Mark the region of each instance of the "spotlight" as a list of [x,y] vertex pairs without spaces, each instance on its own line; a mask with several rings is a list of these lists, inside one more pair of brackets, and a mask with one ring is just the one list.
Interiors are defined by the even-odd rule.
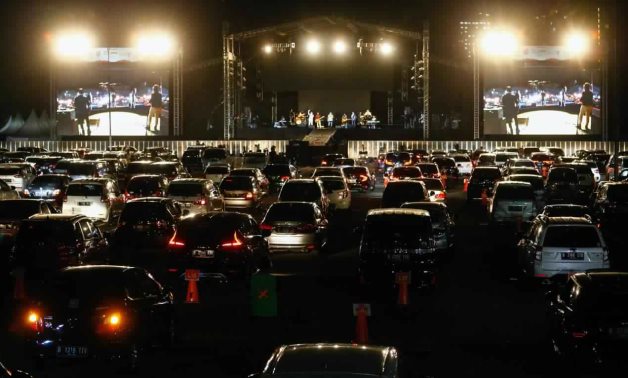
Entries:
[[89,34],[81,32],[72,32],[60,34],[54,37],[53,42],[54,51],[57,56],[61,58],[71,58],[84,57],[94,45],[93,39]]
[[565,41],[565,47],[568,49],[569,53],[575,56],[580,55],[587,52],[590,46],[589,44],[590,40],[585,33],[578,32],[570,32],[570,34],[566,36]]
[[148,33],[147,35],[138,37],[136,43],[136,47],[139,54],[145,57],[160,58],[167,58],[173,55],[175,48],[175,42],[173,37],[164,33]]
[[480,46],[483,52],[488,55],[499,56],[511,56],[516,52],[519,44],[516,36],[512,33],[504,31],[489,31],[482,35],[480,41]]
[[345,42],[341,40],[339,40],[334,43],[333,48],[334,52],[338,54],[342,54],[346,52],[347,48],[347,46]]
[[272,53],[273,49],[272,45],[268,44],[266,44],[265,46],[264,44],[263,51],[264,53],[268,54]]
[[321,49],[321,45],[319,41],[314,39],[309,41],[306,44],[306,51],[311,54],[315,54],[319,53]]
[[393,47],[390,43],[386,42],[385,42],[381,44],[380,49],[381,53],[384,55],[390,55],[393,51]]

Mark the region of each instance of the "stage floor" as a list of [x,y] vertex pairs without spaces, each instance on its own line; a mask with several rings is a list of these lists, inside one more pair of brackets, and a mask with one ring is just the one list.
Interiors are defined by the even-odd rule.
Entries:
[[[537,110],[535,111],[523,112],[518,115],[520,135],[593,135],[601,133],[598,119],[591,117],[592,130],[584,131],[576,129],[578,114],[571,114],[566,112],[554,110]],[[505,129],[509,128],[505,125]]]
[[[114,136],[155,136],[159,135],[164,136],[168,136],[168,122],[163,116],[163,111],[160,123],[162,127],[155,131],[148,131],[146,128],[147,116],[137,114],[130,112],[115,111],[111,113],[112,126],[111,133]],[[92,136],[109,136],[109,114],[105,112],[89,116],[91,127],[90,126]],[[154,120],[152,120],[154,128]],[[80,132],[77,129],[77,134]]]

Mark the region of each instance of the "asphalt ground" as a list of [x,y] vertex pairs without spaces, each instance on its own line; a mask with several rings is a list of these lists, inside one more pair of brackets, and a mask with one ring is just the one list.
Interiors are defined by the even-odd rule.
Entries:
[[[580,376],[604,376],[617,367],[582,367],[555,355],[547,335],[544,295],[547,286],[531,285],[519,279],[514,260],[514,248],[517,238],[515,228],[490,229],[481,202],[467,203],[461,180],[449,179],[448,205],[456,217],[456,246],[452,257],[445,262],[438,274],[436,288],[428,292],[410,292],[410,305],[400,308],[396,303],[396,293],[377,293],[361,285],[357,277],[359,230],[368,210],[379,206],[382,191],[381,176],[375,192],[353,193],[351,211],[332,217],[330,221],[330,248],[324,253],[301,254],[293,253],[273,254],[273,274],[277,278],[278,316],[273,318],[255,318],[251,316],[249,290],[245,282],[204,283],[199,286],[200,304],[181,304],[183,286],[177,289],[177,341],[173,349],[156,349],[145,356],[138,374],[145,377],[198,376],[219,377],[242,377],[261,369],[274,348],[282,344],[309,342],[351,342],[355,337],[355,319],[352,312],[352,303],[370,303],[373,315],[368,318],[370,344],[395,345],[415,376],[456,377],[492,376],[515,377]],[[9,327],[14,306],[8,299],[3,310],[4,328],[0,344],[0,361],[33,372],[36,377],[110,377],[118,372],[108,364],[97,361],[62,361],[37,370],[24,352],[20,332]],[[264,199],[263,207],[273,202],[274,198],[270,196]]]

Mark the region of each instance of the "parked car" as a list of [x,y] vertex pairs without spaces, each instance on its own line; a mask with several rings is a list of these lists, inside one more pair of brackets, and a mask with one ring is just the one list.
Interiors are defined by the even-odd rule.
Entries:
[[428,192],[429,197],[430,201],[435,202],[445,202],[447,199],[447,192],[446,188],[443,183],[440,179],[428,178],[423,178],[418,181],[423,182]]
[[543,177],[539,175],[518,174],[514,174],[507,177],[509,181],[513,181],[526,182],[530,184],[534,193],[535,199],[535,203],[537,211],[542,210],[546,204],[545,189],[545,183]]
[[428,211],[431,219],[435,243],[435,248],[440,252],[453,250],[455,242],[455,223],[453,217],[448,208],[443,202],[408,202],[401,205],[401,208],[405,208],[418,209]]
[[284,201],[272,204],[267,211],[262,221],[261,226],[263,232],[267,239],[269,247],[271,252],[290,251],[310,252],[319,251],[325,246],[327,239],[327,232],[328,222],[322,211],[315,203],[311,202]]
[[247,280],[257,271],[269,269],[272,265],[269,256],[268,243],[264,239],[258,223],[249,215],[235,212],[222,212],[218,213],[208,213],[185,218],[179,223],[175,234],[168,243],[167,266],[171,277],[181,277],[186,269],[197,269],[201,271],[203,278],[219,275],[223,279],[238,277]]
[[184,151],[181,158],[181,162],[188,173],[192,175],[196,175],[204,171],[204,169],[206,166],[203,161],[202,156],[203,151],[199,149],[189,149]]
[[[60,160],[59,160],[55,166],[52,172],[53,174],[57,174],[68,175],[68,171],[70,166],[75,162],[82,162],[82,160],[78,158],[64,158]],[[75,154],[74,151],[73,154]]]
[[590,168],[587,164],[577,163],[572,163],[570,164],[560,165],[563,166],[570,167],[575,170],[578,178],[577,186],[578,196],[578,201],[581,203],[586,203],[590,198],[592,194],[596,188],[597,184],[592,173]]
[[351,190],[358,190],[363,191],[370,190],[374,190],[376,181],[375,175],[371,174],[367,167],[359,166],[355,166],[353,167],[347,167],[343,168],[343,173],[346,179],[348,185]]
[[538,148],[540,149],[540,151],[552,154],[555,158],[560,158],[566,155],[563,149],[559,147],[553,146],[542,146]]
[[15,199],[21,198],[19,193],[15,188],[8,185],[5,181],[0,179],[0,200]]
[[381,208],[397,208],[406,202],[411,202],[430,201],[428,192],[424,183],[420,181],[396,181],[388,184],[383,193],[381,204]]
[[36,198],[51,201],[56,207],[61,208],[63,204],[64,197],[68,186],[71,181],[70,177],[66,175],[52,174],[44,174],[34,178],[24,191],[24,196],[28,198]]
[[594,200],[593,206],[593,210],[595,214],[600,220],[604,228],[622,228],[626,215],[628,215],[628,183],[624,182],[608,182],[601,186]]
[[394,378],[403,377],[399,363],[399,355],[393,347],[369,346],[336,343],[332,344],[318,343],[309,344],[284,345],[276,349],[269,359],[261,373],[251,376],[254,378],[281,377],[369,377]]
[[528,232],[518,244],[519,263],[527,277],[550,278],[556,275],[567,274],[586,271],[592,269],[609,269],[609,252],[600,230],[586,218],[551,217],[539,216],[533,222]]
[[52,173],[58,161],[59,161],[63,158],[59,156],[51,156],[45,155],[43,156],[39,155],[30,156],[26,157],[25,162],[28,163],[33,164],[37,174],[47,174]]
[[242,168],[256,168],[260,170],[266,166],[267,162],[267,157],[265,153],[259,152],[249,152],[244,154],[243,159]]
[[76,180],[69,183],[66,191],[62,208],[62,214],[69,215],[81,214],[97,220],[109,221],[116,218],[124,205],[124,198],[120,190],[114,180],[106,178],[99,178],[95,179]]
[[213,164],[220,163],[224,164],[229,163],[228,158],[229,157],[228,153],[225,148],[212,147],[208,147],[203,150],[201,156],[202,163],[202,167],[206,167]]
[[36,176],[36,170],[28,163],[4,163],[0,165],[0,180],[2,180],[11,187],[21,193],[30,183]]
[[494,194],[489,203],[489,214],[492,224],[520,221],[525,222],[531,221],[537,215],[537,211],[534,191],[531,184],[526,182],[512,181],[502,181],[497,183],[494,190]]
[[342,177],[344,176],[343,172],[343,168],[339,167],[334,167],[331,166],[327,167],[319,167],[315,168],[311,177],[311,178],[315,178],[321,176],[333,176]]
[[100,161],[76,161],[70,162],[67,166],[66,172],[60,172],[55,167],[54,173],[64,173],[74,180],[90,179],[95,178],[100,178],[106,176],[109,172],[109,168],[107,163]]
[[395,287],[395,273],[400,272],[410,272],[412,278],[411,283],[412,287],[418,288],[431,286],[434,282],[436,266],[436,253],[431,219],[428,211],[408,208],[398,209],[372,209],[367,214],[360,244],[359,254],[360,262],[359,271],[365,282],[380,290]]
[[49,204],[45,201],[34,199],[13,199],[9,200],[0,200],[0,246],[9,244],[19,229],[22,220],[27,219],[31,216],[37,214],[54,214],[58,212]]
[[225,207],[225,203],[223,197],[215,186],[211,180],[191,178],[185,179],[177,179],[171,182],[167,189],[165,196],[174,200],[181,204],[184,215],[190,215],[203,214],[214,211],[224,211]]
[[459,176],[459,172],[456,166],[455,160],[450,157],[436,157],[432,158],[432,162],[438,166],[439,171],[441,175],[451,176],[455,176],[455,177]]
[[313,179],[294,179],[286,182],[279,193],[278,202],[293,201],[311,202],[316,204],[325,216],[328,212],[329,208],[329,198],[325,195],[325,191],[320,181]]
[[145,269],[123,266],[87,266],[65,268],[46,279],[42,288],[34,293],[30,307],[25,315],[29,331],[26,335],[30,352],[35,359],[73,359],[100,358],[122,363],[127,368],[137,368],[143,354],[154,345],[170,345],[174,339],[174,314],[172,293],[164,288]]
[[351,206],[351,198],[352,200],[351,192],[348,187],[344,177],[330,176],[321,176],[317,178],[322,184],[325,191],[325,194],[329,200],[330,208],[332,210],[349,210]]
[[607,180],[613,180],[615,175],[615,169],[617,168],[618,172],[624,169],[628,168],[628,151],[623,151],[616,154],[611,155],[606,165],[605,170]]
[[581,164],[585,164],[590,168],[592,173],[594,177],[595,182],[597,183],[601,181],[601,177],[599,169],[598,164],[596,161],[592,160],[575,160],[571,163]]
[[333,164],[333,166],[342,167],[349,167],[356,166],[356,163],[354,159],[346,158],[340,158],[342,159],[337,159]]
[[289,164],[269,164],[261,171],[267,178],[269,182],[269,192],[278,192],[286,181],[297,177],[297,169],[293,166]]
[[191,176],[186,170],[180,162],[160,161],[162,162],[152,162],[147,168],[147,174],[153,174],[162,175],[168,179],[168,181],[172,181],[178,178],[187,178]]
[[393,168],[389,173],[384,173],[384,187],[387,187],[388,183],[403,180],[416,180],[422,178],[422,173],[419,167],[413,166],[399,166]]
[[455,162],[457,170],[460,175],[464,175],[466,176],[471,175],[473,168],[473,164],[471,160],[468,156],[468,155],[459,154],[455,154],[450,157],[455,160]]
[[546,196],[548,204],[559,203],[577,203],[578,199],[578,177],[576,171],[572,167],[562,166],[552,167],[549,173],[546,183]]
[[219,188],[224,200],[225,208],[253,209],[258,207],[263,193],[256,179],[249,176],[231,176],[231,175],[224,178],[220,184]]
[[229,164],[219,165],[213,165],[211,164],[206,167],[204,172],[205,178],[211,180],[215,185],[219,185],[223,178],[230,174],[231,168]]
[[592,271],[570,275],[564,284],[555,286],[547,295],[548,300],[547,309],[549,325],[549,335],[552,341],[555,351],[572,362],[598,365],[607,362],[612,359],[618,361],[623,360],[628,342],[626,327],[628,320],[628,273],[622,272],[596,272]]
[[320,166],[333,166],[334,163],[336,159],[340,159],[345,158],[344,155],[340,154],[327,154],[322,157]]
[[419,163],[415,165],[421,170],[423,177],[428,178],[440,178],[440,171],[438,167],[435,163]]
[[500,170],[495,166],[491,167],[476,167],[470,177],[467,189],[467,200],[468,202],[481,197],[483,191],[486,191],[487,198],[492,196],[495,184],[503,179]]
[[540,174],[537,169],[535,163],[531,160],[527,158],[523,159],[511,159],[507,160],[506,165],[502,169],[503,175],[506,176],[513,174],[518,174],[513,170],[521,168],[530,168],[536,172],[532,174]]
[[230,173],[230,177],[241,176],[245,176],[254,178],[257,183],[257,185],[264,194],[268,192],[269,188],[269,181],[265,175],[264,175],[260,169],[256,168],[240,168],[238,169],[233,169]]
[[574,204],[554,204],[545,206],[541,214],[548,217],[569,217],[584,218],[593,219],[593,213],[587,206]]
[[133,199],[145,197],[165,197],[167,189],[169,185],[168,181],[163,175],[151,175],[143,174],[141,175],[136,175],[131,178],[127,184],[124,194],[124,198],[125,202]]
[[476,165],[478,167],[489,166],[496,166],[496,155],[492,153],[482,153],[478,158]]
[[519,156],[517,152],[507,152],[503,151],[505,152],[495,152],[494,155],[495,157],[494,161],[495,165],[499,167],[501,169],[503,169],[509,160],[514,159],[518,159],[518,155]]

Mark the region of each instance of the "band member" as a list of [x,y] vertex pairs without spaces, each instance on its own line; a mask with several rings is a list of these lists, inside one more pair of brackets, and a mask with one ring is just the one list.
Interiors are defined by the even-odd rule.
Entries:
[[314,113],[310,110],[308,110],[308,127],[313,127],[314,125]]
[[322,128],[321,121],[321,116],[319,112],[316,112],[315,117],[314,115],[314,119],[316,126],[316,128]]
[[[593,94],[591,88],[591,84],[587,82],[584,85],[584,89],[582,94],[580,100],[581,105],[578,117],[578,123],[577,128],[584,130],[591,130],[591,125],[590,121],[592,113],[594,103],[593,98]],[[586,117],[585,125],[582,127],[582,120],[583,116]]]
[[351,116],[351,124],[354,129],[357,125],[357,124],[358,117],[355,112],[352,111]]
[[[519,135],[519,129],[517,116],[518,112],[518,103],[517,98],[514,94],[511,87],[507,85],[506,89],[507,89],[506,93],[502,97],[501,102],[503,109],[503,116],[510,131],[510,134],[514,134]],[[512,127],[513,119],[516,130]]]
[[347,114],[345,113],[344,112],[341,118],[341,126],[346,128],[348,120]]
[[331,112],[330,111],[327,117],[327,123],[329,128],[333,127],[334,125],[334,114]]
[[289,116],[289,123],[292,125],[296,124],[296,115],[293,109],[290,109]]
[[[74,105],[76,121],[78,125],[81,134],[91,136],[91,132],[89,122],[90,101],[88,97],[85,96],[82,88],[79,88],[77,96],[74,99]],[[87,130],[83,129],[85,124],[86,129]]]
[[149,112],[147,120],[147,124],[146,128],[151,132],[151,122],[152,118],[155,118],[155,124],[154,131],[157,131],[159,125],[160,128],[160,121],[161,113],[163,105],[162,99],[162,95],[159,91],[159,85],[155,84],[153,87],[153,91],[150,98],[149,102],[151,106]]

